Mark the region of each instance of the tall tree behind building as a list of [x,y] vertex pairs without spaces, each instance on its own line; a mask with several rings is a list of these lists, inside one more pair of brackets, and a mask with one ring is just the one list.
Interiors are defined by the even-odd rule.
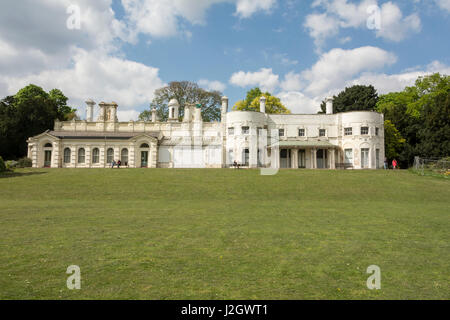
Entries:
[[221,109],[221,103],[222,93],[218,91],[208,91],[199,87],[197,83],[186,81],[177,82],[175,81],[162,88],[155,90],[155,96],[150,105],[150,109],[143,112],[139,115],[139,120],[147,121],[151,119],[151,109],[156,108],[158,117],[162,121],[166,121],[168,118],[168,104],[171,99],[177,99],[180,105],[179,115],[181,119],[184,115],[184,106],[188,103],[202,105],[202,117],[205,122],[216,121],[220,121]]
[[[334,96],[333,107],[333,113],[346,112],[346,111],[375,110],[378,100],[378,94],[376,89],[371,85],[366,86],[364,85],[354,85],[354,86],[346,88],[336,96]],[[321,105],[321,113],[326,113],[326,104],[324,100]]]

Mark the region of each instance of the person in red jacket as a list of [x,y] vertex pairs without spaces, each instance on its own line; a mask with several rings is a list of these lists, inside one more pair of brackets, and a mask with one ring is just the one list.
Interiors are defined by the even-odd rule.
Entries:
[[392,165],[394,170],[397,169],[397,161],[395,158],[392,162]]

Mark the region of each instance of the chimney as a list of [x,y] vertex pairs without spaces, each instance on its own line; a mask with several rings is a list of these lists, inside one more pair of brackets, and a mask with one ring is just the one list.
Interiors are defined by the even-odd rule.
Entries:
[[199,104],[197,104],[194,111],[194,121],[197,122],[202,122],[201,107],[201,105]]
[[153,108],[151,112],[152,112],[152,120],[151,120],[154,124],[157,120],[157,112],[156,108]]
[[265,96],[261,96],[260,101],[260,111],[261,113],[265,113],[266,111],[266,98]]
[[224,115],[227,113],[228,109],[228,97],[224,96],[222,98],[222,105],[221,114]]
[[334,101],[333,97],[328,97],[325,99],[326,105],[326,114],[333,114],[333,99]]
[[93,112],[94,106],[96,103],[91,99],[87,99],[89,100],[85,101],[86,105],[87,105],[86,110],[86,121],[91,122],[93,121]]

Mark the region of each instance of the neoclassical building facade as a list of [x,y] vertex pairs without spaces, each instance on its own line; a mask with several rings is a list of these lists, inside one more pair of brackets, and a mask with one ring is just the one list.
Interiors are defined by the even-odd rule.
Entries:
[[179,118],[179,103],[172,99],[169,104],[169,120],[162,122],[157,119],[156,110],[152,110],[152,120],[147,122],[139,121],[119,122],[117,118],[118,104],[99,102],[99,114],[96,120],[93,119],[95,101],[87,100],[87,120],[76,120],[63,122],[55,121],[54,129],[28,139],[28,157],[32,159],[33,167],[68,168],[109,168],[112,162],[120,160],[123,167],[138,168],[219,168],[230,167],[236,161],[240,166],[252,168],[333,169],[340,167],[359,169],[377,169],[382,167],[385,154],[384,145],[384,119],[382,114],[369,111],[360,111],[332,114],[332,99],[327,99],[327,112],[323,114],[266,114],[265,109],[265,98],[261,97],[260,112],[236,111],[228,112],[228,98],[222,97],[221,122],[203,122],[199,105],[186,105],[183,119]]

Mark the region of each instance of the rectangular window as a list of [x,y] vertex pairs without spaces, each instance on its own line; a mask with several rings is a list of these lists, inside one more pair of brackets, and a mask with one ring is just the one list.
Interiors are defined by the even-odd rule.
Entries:
[[346,127],[348,128],[344,128],[344,134],[345,136],[349,136],[352,135],[352,127]]
[[345,163],[348,164],[353,164],[353,150],[351,149],[346,149],[344,150],[345,154]]
[[367,127],[361,127],[361,135],[368,135],[369,133],[369,128]]
[[229,136],[234,135],[234,127],[229,127],[228,130],[228,135],[231,135]]
[[242,132],[242,134],[249,134],[249,127],[247,126],[245,126],[241,128]]
[[380,167],[380,150],[378,149],[376,149],[376,169],[379,169]]
[[326,135],[326,129],[319,129],[319,136],[321,137],[325,137]]
[[279,136],[284,136],[285,134],[285,130],[283,129],[279,129]]
[[245,166],[249,166],[249,149],[244,149],[243,152],[243,159],[242,164]]
[[304,137],[305,135],[305,129],[299,129],[299,135],[300,137]]
[[375,135],[378,136],[379,134],[379,129],[377,126],[375,129]]

